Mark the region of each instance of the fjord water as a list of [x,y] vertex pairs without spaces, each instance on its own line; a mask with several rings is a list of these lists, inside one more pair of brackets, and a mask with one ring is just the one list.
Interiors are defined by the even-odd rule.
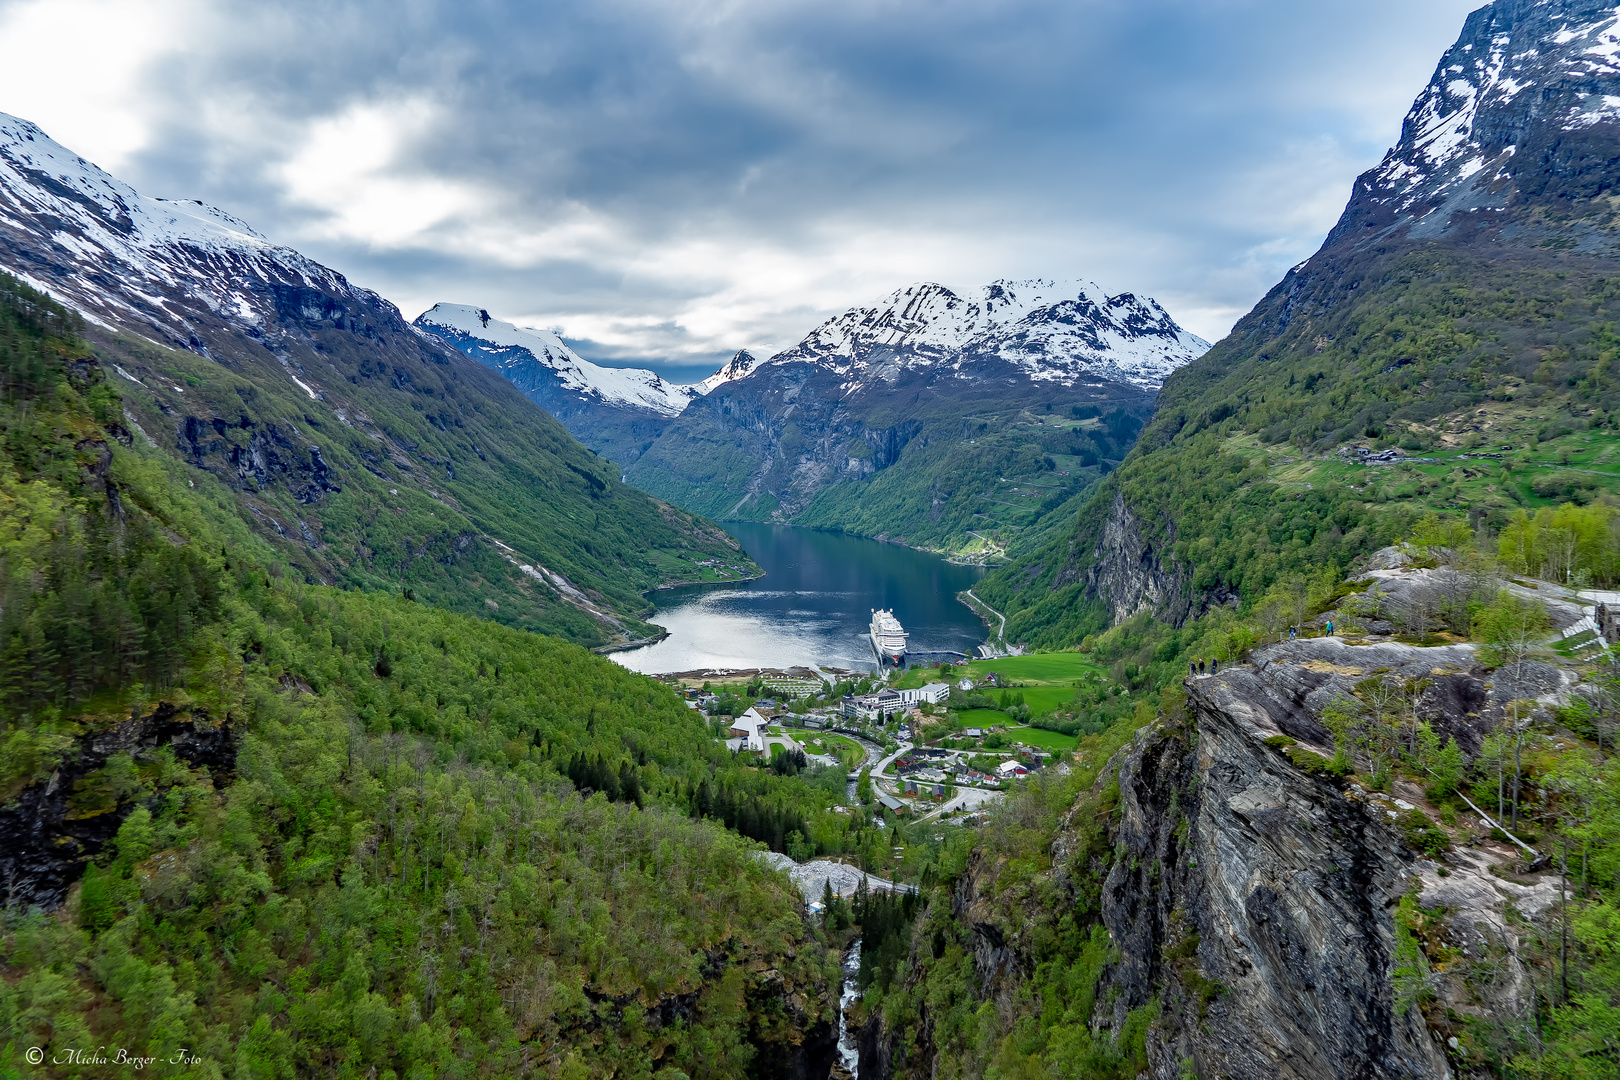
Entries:
[[722,523],[766,573],[763,578],[735,585],[685,587],[652,594],[658,609],[649,620],[669,630],[669,637],[653,645],[612,655],[618,662],[638,672],[657,673],[711,668],[784,667],[809,664],[854,669],[875,668],[875,658],[867,636],[872,608],[892,608],[909,633],[912,650],[953,650],[970,654],[986,638],[982,623],[955,595],[980,579],[983,569],[951,564],[941,557],[901,546],[821,530],[743,522]]

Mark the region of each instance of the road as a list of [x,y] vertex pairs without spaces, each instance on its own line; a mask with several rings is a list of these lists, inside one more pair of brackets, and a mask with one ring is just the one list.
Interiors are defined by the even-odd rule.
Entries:
[[896,751],[880,761],[873,769],[873,778],[894,778],[886,776],[886,770],[894,761],[908,752],[913,748],[911,743],[901,743]]
[[1001,625],[997,637],[1005,648],[1005,617],[976,596],[971,589],[965,590],[965,595],[971,597],[975,602],[1000,619]]
[[1004,798],[1004,793],[996,790],[964,787],[957,787],[952,797],[935,809],[917,818],[918,822],[930,820],[956,810],[975,810]]

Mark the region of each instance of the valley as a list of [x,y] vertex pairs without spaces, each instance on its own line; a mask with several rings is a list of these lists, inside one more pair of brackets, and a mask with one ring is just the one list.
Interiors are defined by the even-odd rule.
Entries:
[[202,202],[149,198],[20,119],[0,113],[0,1076],[81,1077],[80,1048],[116,1047],[188,1080],[472,1078],[691,1080],[1418,1080],[1588,1080],[1620,1073],[1620,97],[1620,12],[1595,0],[1496,0],[1467,16],[1382,161],[1356,179],[1336,226],[1212,346],[1150,297],[1078,280],[1004,279],[967,289],[921,280],[823,319],[782,349],[735,349],[757,311],[659,322],[600,301],[644,272],[558,263],[598,332],[730,361],[695,383],[588,359],[555,333],[446,299],[410,321],[381,295]]
[[1111,296],[1091,282],[998,282],[962,296],[929,282],[898,291],[875,304],[854,308],[813,330],[800,344],[755,364],[745,376],[723,382],[692,402],[625,474],[632,483],[688,509],[711,516],[835,528],[985,563],[1013,545],[1035,543],[1045,523],[1066,517],[1066,507],[1123,457],[1152,409],[1152,394],[1164,376],[1208,347],[1183,329],[1156,303],[1127,293]]
[[921,283],[827,321],[793,348],[760,360],[742,350],[720,371],[692,387],[667,384],[650,371],[602,368],[582,359],[551,332],[520,328],[469,305],[439,303],[412,324],[498,372],[563,423],[575,437],[622,467],[626,480],[662,499],[708,517],[806,525],[897,542],[981,564],[1000,560],[1009,549],[1038,544],[1047,524],[1065,519],[1077,498],[1123,459],[1153,407],[1152,395],[1165,375],[1209,346],[1181,328],[1156,302],[1126,293],[1111,296],[1091,282],[997,282],[961,297],[938,284]]

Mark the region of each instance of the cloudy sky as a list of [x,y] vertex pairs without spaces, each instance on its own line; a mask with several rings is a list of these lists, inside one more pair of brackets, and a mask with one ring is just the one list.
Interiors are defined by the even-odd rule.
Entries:
[[1474,0],[554,0],[319,0],[143,0],[0,0],[0,110],[21,116],[148,194],[211,201],[390,298],[410,317],[439,300],[475,303],[521,323],[558,328],[589,357],[683,371],[708,368],[737,348],[786,348],[824,317],[918,279],[965,287],[1004,277],[1084,278],[1157,297],[1189,328],[1213,341],[1319,242],[1341,209],[1354,175],[1377,162]]

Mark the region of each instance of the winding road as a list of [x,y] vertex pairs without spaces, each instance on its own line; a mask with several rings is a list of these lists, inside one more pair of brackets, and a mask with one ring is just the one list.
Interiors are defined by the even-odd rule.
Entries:
[[1000,619],[1001,625],[997,635],[998,640],[1005,648],[1005,617],[976,596],[970,588],[964,592],[968,597],[972,598],[974,602]]

